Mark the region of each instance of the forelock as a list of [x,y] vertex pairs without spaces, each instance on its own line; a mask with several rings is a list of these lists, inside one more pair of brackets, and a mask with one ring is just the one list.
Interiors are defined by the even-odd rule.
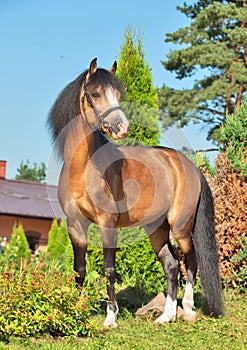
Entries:
[[114,90],[118,90],[121,93],[123,89],[120,80],[112,73],[104,69],[98,68],[96,72],[90,76],[89,80],[88,85],[94,87],[98,86],[102,86],[104,88],[108,88],[110,85]]

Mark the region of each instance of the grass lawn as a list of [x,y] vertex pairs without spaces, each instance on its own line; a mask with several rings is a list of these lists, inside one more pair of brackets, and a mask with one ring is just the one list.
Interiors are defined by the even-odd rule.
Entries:
[[[193,323],[179,321],[161,326],[153,323],[152,317],[135,317],[129,311],[125,309],[120,313],[118,321],[119,328],[104,330],[101,335],[97,337],[84,339],[72,338],[59,338],[57,339],[46,337],[36,339],[32,338],[22,339],[16,338],[4,339],[0,339],[0,349],[18,350],[27,349],[34,349],[59,350],[63,349],[74,350],[81,349],[96,350],[100,349],[115,350],[150,350],[154,349],[165,350],[191,350],[217,349],[228,350],[242,350],[247,349],[247,299],[245,294],[240,295],[230,291],[226,293],[225,300],[225,316],[218,319],[212,319],[205,316],[199,311],[197,321]],[[95,321],[103,324],[104,317],[103,314],[96,317]]]

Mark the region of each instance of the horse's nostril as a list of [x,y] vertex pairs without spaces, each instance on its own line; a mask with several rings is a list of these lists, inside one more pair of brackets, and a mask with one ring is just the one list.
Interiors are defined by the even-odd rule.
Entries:
[[110,127],[110,123],[109,122],[105,120],[103,123],[103,127],[106,129],[109,129]]
[[121,122],[117,123],[116,124],[118,131],[118,135],[120,136],[121,134],[122,138],[124,136],[122,135],[127,136],[129,132],[129,124],[127,123],[119,123]]

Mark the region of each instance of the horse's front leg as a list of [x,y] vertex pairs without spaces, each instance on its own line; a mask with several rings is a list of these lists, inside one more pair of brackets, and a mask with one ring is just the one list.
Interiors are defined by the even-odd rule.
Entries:
[[86,263],[87,241],[87,235],[88,223],[85,223],[85,225],[81,225],[81,223],[74,221],[72,223],[72,221],[68,219],[68,230],[72,245],[74,254],[74,271],[78,274],[75,278],[76,284],[80,286],[82,286],[85,279],[86,271]]
[[107,315],[103,325],[106,327],[116,327],[118,326],[116,322],[117,314],[119,309],[117,304],[114,286],[116,278],[115,261],[116,256],[117,236],[117,229],[101,229],[102,235],[104,258],[104,275],[108,280],[107,291],[109,300],[107,306]]

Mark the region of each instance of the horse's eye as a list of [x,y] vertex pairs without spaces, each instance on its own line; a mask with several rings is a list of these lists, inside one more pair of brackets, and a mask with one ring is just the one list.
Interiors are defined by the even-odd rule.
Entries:
[[94,92],[93,94],[92,92],[92,97],[95,98],[100,98],[100,94],[98,92]]

